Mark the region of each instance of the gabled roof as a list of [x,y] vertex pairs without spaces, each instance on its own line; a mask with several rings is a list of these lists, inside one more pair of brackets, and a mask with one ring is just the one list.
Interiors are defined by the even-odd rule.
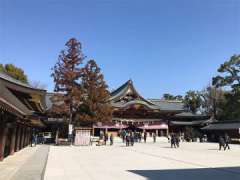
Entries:
[[[110,94],[110,96],[111,96],[109,100],[114,107],[124,107],[128,106],[132,104],[141,104],[147,106],[148,108],[155,109],[159,109],[159,107],[141,96],[137,91],[134,86],[132,80],[129,80],[121,86]],[[126,102],[118,102],[121,98],[125,97],[128,93],[132,93],[136,98],[130,101]]]
[[0,72],[0,79],[2,79],[14,84],[20,86],[30,89],[36,90],[39,91],[45,91],[45,90],[37,88],[35,88],[31,86],[28,84],[27,84],[15,79],[3,72]]
[[[169,111],[175,111],[180,112],[184,111],[184,105],[182,102],[178,101],[169,101],[157,99],[146,99],[141,96],[137,91],[134,86],[132,80],[129,80],[117,89],[111,93],[111,96],[110,101],[113,106],[119,108],[123,108],[135,103],[136,104],[140,104],[144,105],[149,108],[154,110]],[[131,101],[127,102],[118,102],[120,99],[127,95],[128,92],[132,92],[137,98]]]
[[[18,111],[21,115],[25,116],[34,114],[36,112],[32,109],[38,109],[37,113],[41,112],[42,113],[45,109],[46,108],[45,101],[45,95],[46,91],[41,89],[34,88],[29,85],[16,80],[4,73],[0,72],[0,98],[2,99],[2,103],[4,102],[5,106],[10,106],[14,109]],[[28,96],[32,99],[31,100],[30,102],[26,102],[26,98],[25,100],[21,95],[25,94],[23,95],[30,95]],[[31,107],[33,108],[28,108]]]

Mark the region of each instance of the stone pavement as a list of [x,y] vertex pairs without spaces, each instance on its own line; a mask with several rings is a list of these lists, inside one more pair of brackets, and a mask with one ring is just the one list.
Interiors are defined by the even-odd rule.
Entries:
[[47,160],[47,158],[49,150],[49,146],[41,145],[42,146],[32,147],[27,147],[11,156],[7,157],[4,161],[0,163],[0,180],[39,180],[43,179],[43,175],[45,168],[44,170]]
[[169,144],[166,142],[158,142],[154,144],[151,142],[138,144],[133,147],[126,147],[121,143],[117,143],[112,147],[108,146],[74,147],[60,147],[52,146],[50,149],[48,161],[45,174],[45,180],[99,180],[139,180],[148,179],[153,180],[157,179],[170,180],[211,180],[215,179],[222,180],[240,180],[240,145],[232,145],[232,151],[218,151],[218,144],[214,143],[182,143],[180,149],[171,149]]

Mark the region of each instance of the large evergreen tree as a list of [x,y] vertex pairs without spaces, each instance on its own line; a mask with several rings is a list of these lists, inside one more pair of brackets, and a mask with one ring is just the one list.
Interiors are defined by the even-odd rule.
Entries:
[[220,65],[218,72],[222,75],[219,75],[213,78],[213,85],[217,87],[230,87],[230,91],[226,92],[225,95],[225,103],[223,109],[223,114],[222,119],[226,120],[230,119],[239,119],[240,117],[240,55],[234,55],[227,61]]
[[220,65],[220,66],[217,71],[223,75],[219,75],[213,78],[213,85],[217,87],[230,86],[233,91],[235,92],[240,90],[240,55],[234,55],[227,61]]
[[77,109],[81,101],[82,93],[81,78],[80,80],[81,74],[81,70],[80,66],[83,62],[84,58],[85,58],[82,52],[82,47],[80,42],[73,38],[72,38],[65,44],[66,48],[66,49],[62,51],[61,52],[59,56],[58,60],[53,69],[52,77],[54,78],[55,86],[55,92],[59,92],[63,95],[61,96],[57,96],[58,99],[59,97],[59,101],[63,101],[65,106],[66,107],[61,109],[66,109],[69,111],[65,112],[65,113],[69,115],[69,124],[72,124],[73,116]]
[[108,101],[110,95],[108,90],[107,89],[108,87],[105,81],[104,82],[104,77],[100,69],[97,64],[94,60],[89,60],[91,61],[88,61],[84,69],[83,70],[82,80],[82,84],[84,91],[84,97],[81,105],[79,109],[79,113],[77,117],[78,120],[83,121],[97,122],[99,121],[101,122],[110,120],[112,115],[112,109]]

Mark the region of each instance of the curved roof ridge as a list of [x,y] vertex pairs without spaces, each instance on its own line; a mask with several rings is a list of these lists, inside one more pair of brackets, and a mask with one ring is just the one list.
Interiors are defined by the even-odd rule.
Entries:
[[33,87],[30,85],[26,83],[24,83],[20,81],[15,79],[6,73],[4,72],[0,72],[0,79],[2,79],[9,82],[23,87],[28,88],[35,90],[42,91],[46,91],[46,90],[38,88]]

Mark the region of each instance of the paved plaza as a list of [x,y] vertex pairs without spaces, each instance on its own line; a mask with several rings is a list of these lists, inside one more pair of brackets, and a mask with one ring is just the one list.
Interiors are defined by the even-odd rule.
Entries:
[[49,150],[49,146],[45,145],[39,145],[35,147],[27,147],[20,151],[16,153],[12,156],[8,156],[3,162],[0,162],[0,180],[42,180],[43,178],[45,167],[47,162],[47,158]]
[[171,149],[166,141],[162,141],[154,144],[152,142],[137,144],[133,147],[126,147],[121,142],[117,143],[112,147],[108,146],[74,147],[62,147],[52,146],[50,149],[48,160],[45,173],[45,180],[112,180],[138,180],[149,179],[153,180],[157,179],[170,180],[211,180],[215,179],[222,180],[240,180],[240,145],[232,145],[231,151],[218,151],[218,144],[214,143],[182,143],[180,149]]
[[162,139],[156,143],[152,143],[151,139],[146,143],[137,143],[132,147],[125,147],[124,143],[118,142],[112,146],[90,146],[86,147],[66,146],[52,146],[40,145],[36,147],[28,147],[12,156],[10,156],[0,163],[0,167],[1,173],[0,180],[88,180],[141,180],[145,179],[156,180],[207,180],[211,180],[215,179],[222,180],[240,180],[240,145],[231,145],[231,151],[218,151],[218,143],[181,143],[180,149],[172,149],[167,141]]

